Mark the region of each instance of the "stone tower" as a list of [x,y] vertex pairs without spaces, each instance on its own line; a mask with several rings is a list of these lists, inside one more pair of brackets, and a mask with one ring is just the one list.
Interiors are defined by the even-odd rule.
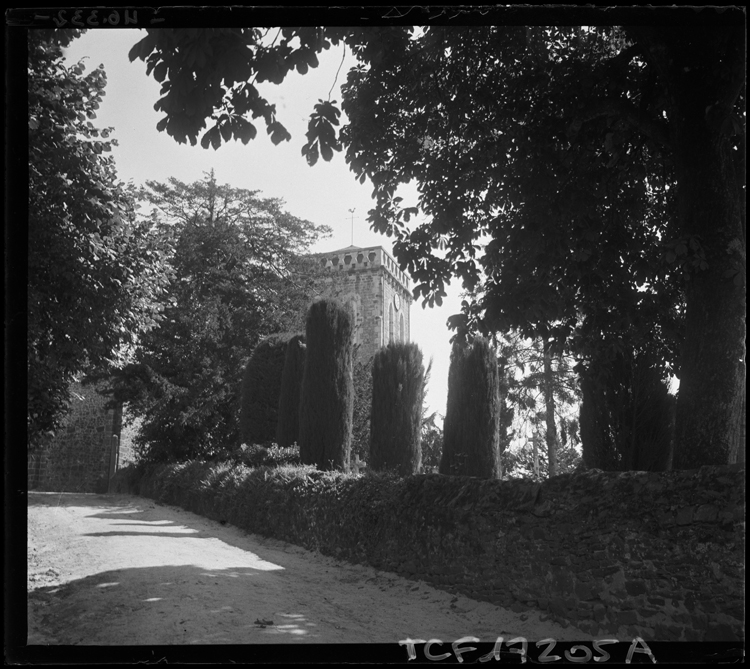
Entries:
[[355,343],[358,361],[368,362],[380,348],[392,341],[407,343],[410,339],[410,307],[412,300],[408,277],[401,271],[393,258],[380,246],[363,248],[351,246],[334,252],[318,254],[321,264],[330,270],[323,292],[337,298],[352,309],[355,320]]

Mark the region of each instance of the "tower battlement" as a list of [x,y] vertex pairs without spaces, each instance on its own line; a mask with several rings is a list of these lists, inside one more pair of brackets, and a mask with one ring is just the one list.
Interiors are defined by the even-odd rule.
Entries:
[[323,293],[338,299],[352,309],[355,321],[355,343],[358,349],[358,358],[362,361],[367,361],[384,345],[392,341],[408,342],[410,338],[410,307],[412,300],[409,277],[398,266],[395,260],[380,246],[362,248],[351,246],[331,252],[316,254],[322,265],[330,271]]
[[338,271],[361,270],[376,267],[382,267],[409,292],[410,279],[398,266],[395,260],[380,246],[362,248],[351,246],[340,250],[326,253],[317,254],[321,259],[321,263],[327,268]]

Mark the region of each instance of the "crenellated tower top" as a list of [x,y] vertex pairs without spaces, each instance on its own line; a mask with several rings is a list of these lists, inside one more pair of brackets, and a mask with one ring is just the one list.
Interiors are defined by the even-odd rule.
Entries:
[[338,298],[352,308],[355,318],[355,342],[360,360],[365,361],[370,359],[380,347],[391,341],[409,341],[410,325],[410,307],[412,300],[409,276],[398,267],[396,262],[382,246],[362,247],[351,246],[341,249],[316,255],[323,266],[331,271],[327,280],[328,286],[323,292]]

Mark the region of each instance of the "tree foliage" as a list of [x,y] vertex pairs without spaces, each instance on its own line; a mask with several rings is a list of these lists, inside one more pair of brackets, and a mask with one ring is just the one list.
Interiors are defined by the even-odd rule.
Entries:
[[622,355],[595,376],[589,371],[585,371],[582,378],[583,400],[580,410],[580,424],[584,463],[588,467],[611,470],[665,471],[671,463],[673,444],[674,401],[661,377],[657,364],[648,358]]
[[372,372],[373,381],[370,456],[368,461],[371,469],[381,471],[394,471],[403,476],[419,473],[421,466],[421,439],[425,382],[425,373],[421,351],[416,343],[391,343],[379,350],[374,357]]
[[300,458],[303,464],[312,464],[323,470],[337,469],[347,471],[350,459],[354,394],[353,381],[353,319],[350,311],[335,300],[325,298],[314,302],[309,308],[306,323],[306,336],[307,348],[300,407]]
[[[744,17],[729,13],[704,15],[700,26],[559,27],[491,26],[484,27],[282,28],[267,38],[258,29],[205,32],[150,31],[132,50],[130,59],[141,58],[163,86],[159,106],[167,115],[159,124],[180,141],[195,140],[210,116],[212,124],[201,143],[218,147],[223,139],[250,137],[245,116],[263,117],[272,139],[286,139],[271,105],[258,92],[255,81],[281,82],[288,71],[315,65],[315,54],[343,41],[360,62],[349,73],[341,105],[350,122],[339,130],[336,104],[322,101],[314,110],[303,152],[311,164],[342,147],[356,178],[373,183],[375,206],[369,218],[374,229],[395,236],[394,254],[415,280],[415,296],[440,305],[448,279],[457,275],[471,293],[453,327],[489,333],[515,330],[598,364],[628,351],[650,356],[679,377],[676,467],[725,463],[738,444],[745,373],[745,138]],[[419,201],[403,202],[398,188],[415,180]]]
[[[343,107],[351,122],[342,132],[350,166],[375,184],[376,206],[370,217],[374,228],[396,234],[395,254],[416,280],[415,292],[429,303],[440,300],[445,280],[457,273],[474,296],[454,326],[489,333],[517,328],[526,336],[542,338],[593,363],[607,364],[625,350],[655,357],[681,378],[678,467],[725,462],[735,437],[744,375],[744,216],[742,205],[744,129],[741,30],[621,30],[514,28],[430,29],[399,51],[393,46],[382,62],[350,72]],[[413,180],[419,183],[419,201],[410,203],[399,200],[398,187]],[[419,210],[430,218],[422,225],[409,225],[409,218]],[[706,108],[719,119],[706,123]],[[680,119],[690,116],[690,133]]]
[[276,442],[282,449],[299,443],[299,423],[301,391],[306,353],[305,334],[298,334],[290,338],[286,346],[278,408],[278,420],[276,432]]
[[456,342],[453,346],[449,371],[447,408],[444,425],[443,450],[440,465],[440,474],[475,476],[486,478],[500,478],[501,473],[499,426],[500,428],[499,381],[497,359],[487,340],[477,336],[472,343],[466,345]]
[[373,360],[361,360],[357,354],[357,346],[355,345],[353,372],[354,395],[352,437],[352,456],[357,456],[362,461],[368,461],[370,450],[371,426],[373,382],[372,376]]
[[37,449],[58,426],[68,407],[70,382],[87,370],[118,365],[125,350],[160,319],[160,307],[153,301],[169,280],[157,247],[147,234],[147,227],[135,220],[133,194],[118,181],[112,159],[106,155],[115,141],[109,138],[112,128],[98,129],[93,125],[106,85],[106,73],[100,68],[86,74],[82,62],[69,68],[64,65],[62,51],[80,32],[36,30],[28,32],[29,174],[28,231],[27,428],[29,448]]
[[[556,461],[549,457],[551,451],[562,453],[580,444],[578,417],[580,398],[578,375],[572,357],[563,355],[552,356],[541,341],[525,339],[517,333],[511,332],[499,338],[498,362],[501,388],[501,419],[505,428],[501,428],[501,440],[522,442],[521,451],[531,438],[536,440],[543,457],[543,470],[553,476],[564,471],[556,468]],[[512,466],[510,453],[506,448],[508,466]]]
[[245,367],[242,379],[240,415],[240,439],[243,444],[258,444],[262,445],[275,441],[279,419],[279,405],[282,389],[282,378],[284,374],[287,346],[293,335],[286,333],[273,335],[264,339],[256,346]]
[[[504,478],[529,478],[543,481],[551,476],[547,451],[544,447],[544,440],[541,435],[537,435],[531,441],[527,442],[520,447],[504,451],[501,457]],[[557,448],[557,475],[578,471],[582,466],[582,455],[570,442]]]
[[133,361],[117,375],[114,385],[116,399],[129,403],[131,412],[143,418],[138,439],[144,458],[171,459],[195,457],[240,444],[239,421],[242,373],[247,359],[261,339],[276,332],[300,330],[309,289],[317,271],[314,262],[301,254],[327,230],[287,214],[278,200],[261,198],[254,192],[218,184],[211,172],[201,181],[187,185],[173,178],[167,184],[150,182],[141,197],[151,209],[152,233],[166,247],[174,278],[162,298],[165,317],[160,326],[141,338]]
[[438,416],[438,412],[433,412],[423,418],[421,440],[422,460],[422,471],[426,473],[431,473],[438,472],[443,448],[443,429],[437,424]]
[[[421,440],[422,462],[422,471],[428,473],[439,469],[440,460],[442,456],[443,440],[443,428],[437,424],[439,413],[436,411],[429,413],[427,405],[423,404],[421,419]],[[433,364],[433,359],[430,358],[424,374],[424,383],[423,396],[426,397],[427,391],[431,377]]]

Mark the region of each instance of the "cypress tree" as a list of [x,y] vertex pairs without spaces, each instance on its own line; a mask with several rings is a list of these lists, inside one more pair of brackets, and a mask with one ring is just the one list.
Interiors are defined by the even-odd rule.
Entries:
[[301,390],[306,352],[305,334],[299,334],[292,337],[286,345],[285,358],[281,382],[281,390],[279,399],[278,418],[276,434],[276,443],[282,447],[288,447],[299,441],[299,423]]
[[350,313],[335,300],[322,299],[313,303],[308,312],[306,324],[306,334],[307,348],[300,406],[300,458],[303,464],[312,464],[323,470],[348,469],[351,449],[353,410],[353,321]]
[[500,478],[501,472],[499,438],[500,415],[498,366],[495,354],[487,341],[477,336],[472,344],[455,343],[452,350],[450,368],[447,407],[444,425],[444,446],[439,470],[441,474],[474,476],[486,478]]
[[394,471],[403,476],[418,473],[421,465],[421,429],[425,371],[419,347],[413,343],[392,343],[380,349],[374,358],[372,377],[372,399],[370,460],[369,464],[372,469]]
[[262,444],[273,442],[276,436],[278,417],[279,398],[287,344],[292,335],[287,333],[273,335],[261,341],[254,350],[245,368],[242,381],[240,415],[240,436],[243,444]]

